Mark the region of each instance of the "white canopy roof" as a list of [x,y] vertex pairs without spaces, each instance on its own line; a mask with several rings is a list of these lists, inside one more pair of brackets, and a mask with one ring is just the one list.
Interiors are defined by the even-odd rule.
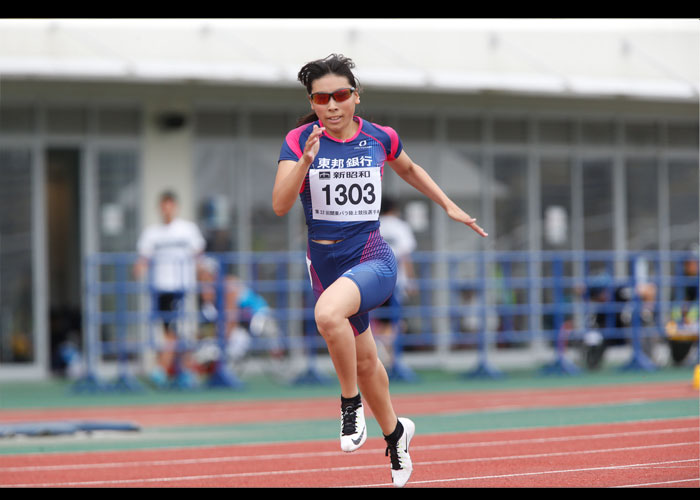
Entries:
[[585,96],[623,96],[635,98],[697,100],[700,92],[700,24],[698,20],[668,19],[221,19],[0,19],[0,78],[73,78],[100,80],[169,82],[192,81],[279,86],[299,86],[295,76],[302,64],[335,52],[351,57],[357,64],[355,72],[364,86],[448,92],[471,92],[494,91]]

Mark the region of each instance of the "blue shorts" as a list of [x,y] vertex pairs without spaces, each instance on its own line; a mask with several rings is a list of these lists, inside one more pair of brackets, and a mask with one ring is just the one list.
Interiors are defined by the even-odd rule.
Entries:
[[182,309],[183,308],[185,291],[161,292],[156,291],[152,293],[152,313],[153,317],[161,319],[165,328],[172,331],[176,331],[177,321],[183,317],[184,313]]
[[397,275],[397,264],[392,250],[380,235],[379,230],[360,234],[333,244],[323,244],[308,240],[307,264],[314,294],[317,300],[325,289],[342,276],[347,277],[357,284],[361,295],[361,303],[358,312],[349,318],[356,336],[364,332],[369,326],[369,311],[382,305],[393,293]]

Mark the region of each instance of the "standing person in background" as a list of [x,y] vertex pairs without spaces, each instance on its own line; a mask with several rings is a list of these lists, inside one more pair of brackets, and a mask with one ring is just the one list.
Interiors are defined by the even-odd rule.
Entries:
[[397,274],[397,264],[393,253],[379,233],[382,175],[385,162],[404,180],[443,208],[452,219],[469,227],[482,236],[487,236],[474,220],[450,200],[425,171],[408,157],[397,134],[393,129],[368,122],[355,115],[355,106],[360,103],[359,84],[352,72],[355,63],[343,56],[332,54],[326,58],[308,63],[301,68],[297,78],[305,86],[312,112],[287,134],[281,149],[272,196],[273,209],[278,216],[286,215],[300,196],[308,229],[307,265],[316,300],[314,315],[318,330],[326,342],[340,384],[341,394],[341,450],[348,452],[358,449],[366,440],[363,400],[368,403],[383,433],[390,459],[393,484],[398,487],[405,486],[413,469],[408,447],[415,432],[415,424],[408,418],[398,418],[391,402],[387,372],[378,357],[376,345],[369,326],[369,312],[382,304],[393,293]]
[[192,384],[190,371],[182,371],[184,363],[178,356],[177,342],[178,336],[184,333],[177,330],[177,320],[181,318],[187,292],[195,290],[197,258],[204,252],[205,241],[196,224],[178,217],[178,199],[172,191],[166,191],[159,197],[159,206],[161,222],[145,228],[137,243],[138,259],[134,267],[134,274],[137,279],[148,278],[154,312],[163,322],[165,344],[158,354],[158,366],[151,374],[151,379],[157,386],[164,386],[170,377],[179,377],[188,385]]
[[413,282],[415,275],[411,254],[416,249],[416,240],[410,225],[400,217],[398,207],[393,199],[383,195],[380,214],[380,232],[382,237],[389,245],[394,253],[397,263],[397,278],[394,292],[390,297],[377,311],[381,311],[374,321],[377,339],[385,354],[386,359],[385,364],[390,367],[390,378],[413,378],[408,369],[402,366],[398,358],[400,354],[398,343],[403,332],[401,314],[401,307],[409,295],[414,291]]

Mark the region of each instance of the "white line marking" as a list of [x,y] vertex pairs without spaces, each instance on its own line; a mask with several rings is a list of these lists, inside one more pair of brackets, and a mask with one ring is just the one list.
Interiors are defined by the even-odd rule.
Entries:
[[[315,452],[296,452],[245,456],[245,455],[217,457],[172,459],[168,460],[149,460],[122,462],[88,463],[0,467],[0,472],[16,472],[62,470],[113,468],[143,466],[164,466],[232,462],[245,462],[259,460],[294,459],[335,456],[339,456],[339,451],[319,451]],[[493,446],[510,446],[524,444],[559,442],[627,437],[646,435],[672,434],[693,431],[698,431],[698,427],[683,427],[685,428],[657,429],[585,435],[489,441],[412,446],[412,451],[486,447]],[[366,448],[354,452],[355,455],[377,453],[376,449]],[[193,453],[198,452],[194,448]]]
[[685,479],[667,481],[648,483],[633,484],[627,485],[615,486],[615,488],[630,488],[650,486],[670,484],[687,482],[700,481],[700,478],[693,478],[689,479]]
[[[82,486],[117,485],[139,483],[156,483],[212,479],[219,479],[292,474],[303,474],[352,470],[354,471],[389,467],[386,463],[361,466],[356,466],[287,470],[202,475],[175,477],[164,477],[116,480],[77,481],[31,484],[33,483],[0,485],[0,487],[61,487]],[[698,442],[657,445],[575,451],[571,452],[560,452],[510,456],[445,460],[415,463],[417,465],[436,465],[503,460],[514,460],[595,453],[602,453],[686,446],[693,445],[697,446]],[[461,481],[490,478],[515,477],[534,474],[559,473],[568,472],[564,471],[549,471],[534,473],[529,473],[489,476],[458,478],[423,481],[415,484]],[[699,459],[684,460],[642,464],[636,464],[613,466],[598,468],[575,469],[570,471],[580,471],[606,469],[639,467],[662,464],[681,463],[692,461],[698,461]],[[377,485],[363,485],[367,486],[379,486]]]
[[[610,470],[631,468],[635,468],[640,466],[657,465],[695,461],[700,459],[691,459],[689,460],[684,460],[664,462],[659,462],[651,464],[634,464],[613,466],[597,467],[574,469],[557,470],[533,472],[495,475],[484,476],[466,477],[418,481],[413,481],[408,484],[434,484],[439,483],[491,479],[509,478],[529,476],[583,472],[602,470]],[[380,484],[354,485],[351,487],[376,487],[388,485],[388,483]]]

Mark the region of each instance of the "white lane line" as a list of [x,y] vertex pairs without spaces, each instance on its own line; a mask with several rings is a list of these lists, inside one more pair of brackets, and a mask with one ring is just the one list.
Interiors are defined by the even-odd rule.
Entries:
[[694,482],[700,482],[700,478],[693,478],[687,479],[664,481],[649,483],[644,483],[614,486],[616,488],[633,488],[651,486],[663,485],[679,483]]
[[[604,470],[612,470],[634,468],[652,465],[662,465],[674,463],[695,462],[700,461],[699,459],[684,460],[661,462],[623,465],[585,468],[544,471],[521,473],[481,476],[465,477],[461,477],[445,479],[414,481],[408,483],[413,485],[422,484],[428,484],[447,483],[465,481],[495,479],[502,479],[519,477],[532,476],[555,474],[562,474],[584,472]],[[376,487],[389,485],[389,483],[354,485],[351,487]]]
[[[111,486],[139,483],[155,483],[235,478],[292,474],[314,474],[323,472],[354,471],[382,468],[387,468],[387,463],[360,466],[352,466],[323,468],[267,471],[201,475],[174,477],[166,477],[114,480],[76,481],[42,483],[0,484],[0,487],[63,487],[86,486]],[[658,445],[575,451],[479,458],[444,460],[415,463],[419,466],[506,460],[520,460],[524,459],[579,455],[595,453],[604,453],[687,446],[697,446],[699,442],[695,442]],[[493,478],[517,477],[524,475],[567,472],[566,471],[549,471],[534,473],[529,473],[444,479],[425,481],[415,484],[425,484],[439,482],[449,482]],[[593,468],[575,469],[570,471],[580,471],[619,468],[639,467],[663,464],[673,464],[700,460],[698,459],[612,466],[599,468]],[[366,486],[379,486],[377,485],[362,485]]]
[[[165,460],[149,460],[114,462],[69,464],[15,466],[0,467],[0,472],[32,472],[58,470],[70,470],[149,466],[166,466],[234,462],[246,462],[260,460],[295,459],[337,456],[341,452],[335,451],[298,452],[255,455],[243,455],[216,457],[169,459]],[[432,450],[497,446],[510,446],[526,444],[565,442],[598,439],[616,439],[622,437],[627,437],[681,433],[690,431],[697,432],[698,427],[684,427],[667,429],[654,429],[639,431],[630,431],[584,435],[488,441],[413,446],[411,450]],[[364,449],[354,452],[355,455],[363,454],[375,454],[378,450],[373,449]],[[198,452],[194,448],[193,453]]]

